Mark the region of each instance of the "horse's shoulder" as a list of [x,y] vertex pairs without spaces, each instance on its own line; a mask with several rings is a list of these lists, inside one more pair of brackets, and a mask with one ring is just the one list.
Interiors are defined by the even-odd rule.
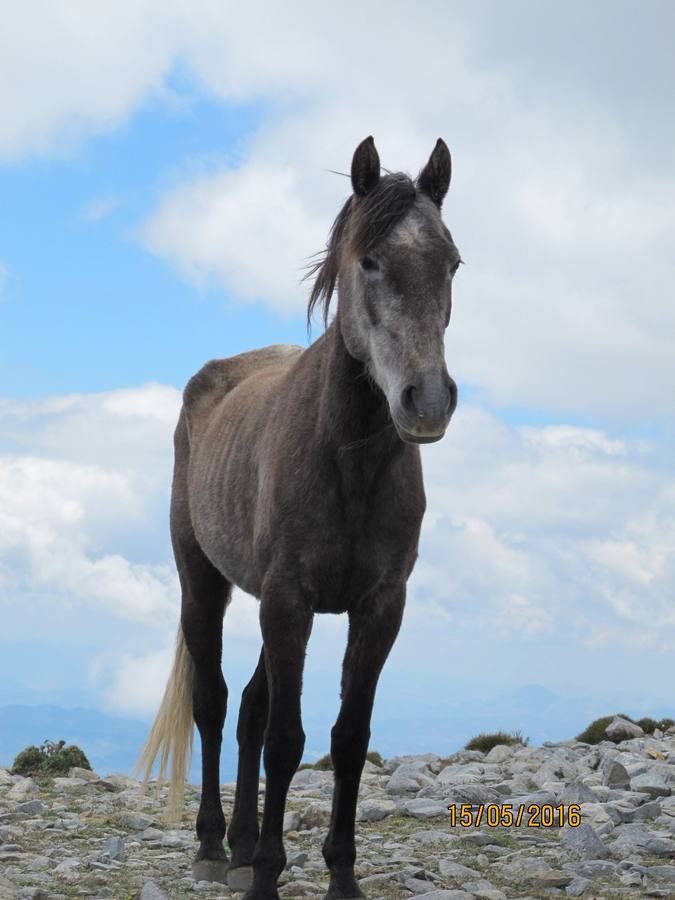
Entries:
[[190,433],[206,417],[211,409],[230,391],[244,380],[264,370],[282,364],[289,365],[303,352],[303,348],[295,345],[279,344],[238,354],[232,357],[212,360],[204,365],[188,382],[183,393],[183,404]]

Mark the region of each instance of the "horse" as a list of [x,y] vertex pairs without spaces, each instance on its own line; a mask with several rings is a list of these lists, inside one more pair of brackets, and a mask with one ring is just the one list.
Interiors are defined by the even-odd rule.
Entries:
[[[457,388],[446,368],[443,337],[451,315],[452,281],[462,259],[440,212],[451,178],[451,154],[440,137],[416,180],[401,172],[383,174],[372,135],[358,144],[351,162],[351,194],[336,217],[325,248],[305,275],[314,279],[308,303],[308,323],[317,304],[323,311],[324,333],[308,347],[276,345],[209,362],[187,383],[174,437],[175,457],[169,527],[183,597],[175,660],[158,713],[139,760],[147,781],[157,755],[161,756],[160,782],[171,760],[169,815],[180,812],[195,719],[202,742],[202,791],[195,829],[200,844],[193,865],[194,878],[224,882],[245,892],[243,900],[271,900],[278,897],[277,880],[286,863],[282,834],[286,796],[305,749],[300,702],[305,653],[315,613],[347,613],[349,628],[341,681],[341,706],[330,739],[334,786],[330,823],[322,851],[330,876],[327,898],[363,898],[355,877],[355,815],[377,681],[401,625],[407,582],[417,558],[419,533],[426,504],[419,445],[442,439],[457,403]],[[227,836],[231,859],[222,846],[226,830],[219,789],[220,750],[228,693],[221,666],[223,619],[233,584],[258,598],[263,644],[255,672],[243,692],[237,725],[238,769],[233,813]],[[264,809],[259,827],[258,800],[261,752],[265,771]],[[330,325],[327,317],[334,292],[338,302]]]

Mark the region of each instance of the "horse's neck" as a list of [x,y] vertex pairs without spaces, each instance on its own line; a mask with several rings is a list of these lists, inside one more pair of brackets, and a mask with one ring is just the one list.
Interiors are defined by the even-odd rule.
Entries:
[[385,397],[378,387],[372,383],[363,365],[348,353],[340,331],[338,318],[336,318],[325,333],[323,351],[324,355],[323,378],[319,415],[319,424],[326,432],[331,442],[346,452],[351,445],[354,449],[366,443],[371,451],[392,451],[398,442]]

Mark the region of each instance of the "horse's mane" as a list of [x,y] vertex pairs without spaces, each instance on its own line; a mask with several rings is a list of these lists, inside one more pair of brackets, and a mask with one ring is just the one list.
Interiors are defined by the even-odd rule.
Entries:
[[368,253],[412,207],[416,196],[415,184],[409,176],[403,173],[394,173],[381,177],[377,185],[363,197],[353,195],[346,201],[332,225],[325,250],[313,255],[320,258],[309,264],[303,280],[314,277],[314,281],[308,302],[307,315],[308,327],[315,307],[321,302],[324,324],[327,324],[330,302],[337,282],[339,262],[347,234],[354,252],[362,256]]

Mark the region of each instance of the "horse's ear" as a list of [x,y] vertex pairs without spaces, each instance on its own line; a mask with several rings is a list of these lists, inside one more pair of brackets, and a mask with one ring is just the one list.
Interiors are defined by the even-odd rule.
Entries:
[[451,177],[451,157],[448,147],[442,139],[439,137],[428,161],[417,178],[417,185],[421,191],[427,194],[440,209],[444,198],[448,190]]
[[354,193],[358,196],[363,196],[375,187],[379,181],[380,175],[380,159],[374,143],[373,137],[369,136],[358,145],[353,156],[351,168],[351,180]]

